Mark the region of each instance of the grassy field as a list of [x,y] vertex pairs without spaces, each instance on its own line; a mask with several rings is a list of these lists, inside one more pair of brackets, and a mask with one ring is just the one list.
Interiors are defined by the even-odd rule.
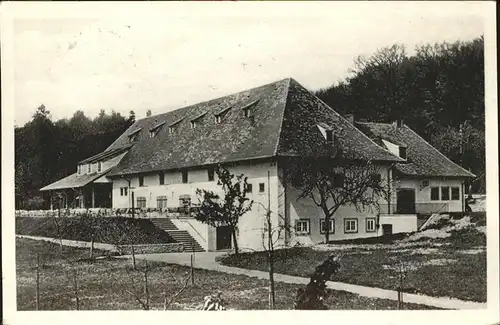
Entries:
[[[143,308],[128,291],[136,292],[140,296],[143,291],[143,275],[140,271],[132,272],[130,260],[109,258],[92,261],[87,260],[88,250],[67,247],[61,252],[59,246],[44,242],[21,239],[16,239],[17,301],[18,310],[34,310],[36,293],[35,269],[37,253],[40,257],[41,264],[40,277],[40,310],[74,310],[77,306],[72,281],[73,270],[76,270],[78,281],[78,295],[81,310],[138,310]],[[189,285],[185,291],[179,295],[169,309],[192,310],[201,305],[205,296],[220,291],[229,309],[246,310],[267,309],[268,281],[249,277],[195,269],[195,286]],[[189,268],[181,266],[149,262],[151,269],[148,278],[151,309],[163,309],[164,292],[170,297],[181,289],[189,273]],[[397,309],[397,302],[388,300],[366,298],[346,292],[332,291],[326,301],[330,309]],[[281,283],[276,283],[276,303],[278,309],[291,309],[296,292],[299,286]],[[405,304],[404,309],[433,309],[422,305]]]
[[[305,247],[286,249],[276,251],[275,272],[298,276],[310,277],[316,266],[328,257],[337,247],[339,254],[345,254],[341,262],[342,268],[338,274],[334,276],[333,280],[355,284],[391,289],[395,289],[399,284],[397,280],[399,272],[395,269],[400,265],[406,270],[406,278],[403,286],[406,292],[419,293],[437,297],[446,296],[467,300],[482,302],[486,302],[486,266],[485,235],[469,228],[463,230],[451,232],[451,237],[430,240],[421,240],[405,244],[398,243],[375,245],[343,245],[331,245],[330,250],[317,250]],[[267,270],[267,255],[263,252],[256,253],[245,253],[240,256],[230,255],[219,260],[222,264],[263,271]]]

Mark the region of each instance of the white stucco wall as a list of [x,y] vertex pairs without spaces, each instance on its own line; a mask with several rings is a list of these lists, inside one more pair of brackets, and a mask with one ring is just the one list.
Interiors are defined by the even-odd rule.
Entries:
[[379,222],[380,226],[378,230],[378,235],[383,235],[383,229],[382,224],[392,224],[392,233],[405,233],[414,232],[418,230],[417,215],[380,215]]
[[[457,179],[435,178],[423,178],[421,179],[402,179],[399,183],[399,188],[411,188],[415,189],[416,212],[419,213],[449,212],[458,212],[462,211],[462,206],[464,198],[462,191],[462,181]],[[450,187],[450,200],[445,201],[441,200],[441,192],[440,192],[438,201],[431,200],[431,188],[434,187],[444,187],[442,186]],[[459,200],[451,200],[451,187],[459,187]],[[421,185],[423,180],[427,180],[430,185],[423,187]],[[396,203],[396,193],[394,196],[394,203]]]
[[[294,226],[297,220],[306,219],[310,219],[310,234],[300,235],[293,232],[290,244],[293,245],[298,242],[305,245],[324,242],[324,235],[320,231],[320,219],[324,219],[324,212],[309,198],[304,198],[298,199],[301,192],[290,185],[286,185],[286,190],[287,212],[289,216],[291,226]],[[374,208],[370,210],[362,211],[358,211],[352,206],[347,205],[339,208],[335,214],[335,232],[330,234],[330,240],[340,240],[376,236],[378,232],[366,232],[366,218],[376,218],[378,211]],[[354,218],[358,220],[358,231],[355,233],[345,233],[344,226],[345,219],[351,219]],[[379,170],[383,182],[386,182],[389,174],[389,165],[381,166]],[[387,203],[384,198],[380,198],[380,203],[385,207]]]
[[[235,175],[244,174],[248,179],[248,183],[252,184],[252,193],[247,196],[254,201],[253,208],[239,220],[238,243],[242,250],[247,249],[257,250],[262,249],[262,235],[268,198],[268,192],[270,190],[272,218],[273,225],[278,223],[278,186],[277,168],[276,163],[267,162],[265,163],[247,163],[227,168]],[[181,171],[165,172],[165,185],[159,185],[159,173],[144,175],[144,186],[139,188],[139,180],[137,176],[131,178],[131,186],[135,197],[145,197],[147,207],[153,208],[157,206],[156,196],[167,196],[167,207],[179,207],[179,196],[184,195],[191,195],[193,205],[199,203],[195,190],[199,188],[216,191],[220,191],[215,174],[215,181],[209,182],[207,168],[188,171],[188,183],[182,183],[182,175]],[[128,182],[123,179],[114,179],[113,184],[113,208],[130,208],[130,192],[125,196],[120,196],[120,187],[128,187]],[[207,229],[207,235],[208,247],[215,247],[215,229]],[[265,189],[264,193],[259,193],[259,183],[265,183]],[[270,174],[270,185],[268,188],[268,170]]]

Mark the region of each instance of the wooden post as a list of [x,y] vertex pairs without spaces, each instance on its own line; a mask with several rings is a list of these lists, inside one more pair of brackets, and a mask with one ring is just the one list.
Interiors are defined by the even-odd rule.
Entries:
[[36,259],[36,298],[36,310],[40,310],[39,290],[39,286],[40,280],[39,281],[40,276],[39,272],[40,264],[39,258],[39,254],[37,252]]
[[268,248],[269,270],[269,309],[273,310],[275,306],[275,293],[274,276],[274,272],[273,249],[274,249],[273,245],[271,216],[270,203],[270,171],[268,171],[268,206],[266,214],[267,219],[268,237]]
[[145,282],[144,283],[144,290],[146,298],[146,302],[145,307],[146,310],[149,310],[149,298],[148,279],[148,264],[146,259],[145,261],[145,265],[144,278]]
[[95,193],[94,186],[92,186],[92,198],[91,196],[92,202],[92,208],[95,208]]
[[[131,246],[132,254],[132,258],[133,268],[135,271],[136,267],[135,250],[133,241],[132,241]],[[135,217],[134,199],[134,194],[132,191],[131,195],[132,199],[132,219],[136,218]]]
[[73,280],[74,290],[76,302],[76,310],[79,310],[79,298],[78,291],[77,274],[76,269],[73,269]]
[[94,255],[93,257],[94,243],[94,234],[91,234],[91,239],[90,254],[90,259],[93,259]]
[[194,265],[193,260],[193,255],[191,255],[190,263],[191,269],[190,268],[191,274],[191,283],[194,287],[194,272],[193,263]]

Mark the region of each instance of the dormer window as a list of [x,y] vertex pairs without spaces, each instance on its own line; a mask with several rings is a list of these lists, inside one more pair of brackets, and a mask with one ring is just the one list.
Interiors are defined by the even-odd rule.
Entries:
[[334,135],[332,127],[331,127],[325,123],[319,123],[317,126],[319,130],[328,143],[329,143],[333,142],[334,138]]
[[89,164],[91,163],[87,164],[88,169],[87,167],[87,173],[91,173],[91,164]]
[[161,129],[161,128],[165,123],[166,122],[162,122],[158,124],[157,124],[150,129],[149,132],[149,137],[152,138],[156,136],[159,132]]
[[326,138],[327,142],[333,142],[334,137],[333,132],[332,130],[326,130]]
[[216,124],[220,124],[226,115],[232,107],[233,106],[230,106],[222,110],[215,114],[215,120]]
[[249,108],[244,108],[244,114],[246,118],[247,116],[247,118],[252,116],[252,110]]
[[102,162],[99,161],[97,165],[99,166],[97,166],[98,168],[98,172],[101,172],[102,170]]
[[406,161],[407,157],[407,152],[406,147],[401,147],[400,145],[399,150],[399,154],[400,158],[405,159]]
[[254,101],[247,105],[242,108],[244,112],[245,117],[252,117],[253,115],[253,109],[255,105],[256,105],[258,101]]
[[139,133],[142,129],[141,127],[140,129],[138,129],[134,131],[128,135],[129,139],[130,144],[131,143],[137,140],[137,137]]
[[177,125],[178,124],[185,118],[181,118],[174,122],[169,125],[169,133],[172,134],[174,133]]
[[202,119],[206,114],[206,112],[203,113],[195,117],[190,120],[191,129],[194,129],[201,124],[202,120]]
[[82,165],[78,165],[78,170],[77,171],[78,175],[81,175],[82,173]]

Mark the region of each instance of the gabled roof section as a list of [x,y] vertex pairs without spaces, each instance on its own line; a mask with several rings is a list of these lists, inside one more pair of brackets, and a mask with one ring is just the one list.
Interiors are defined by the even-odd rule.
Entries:
[[153,126],[150,130],[150,131],[154,131],[158,129],[163,126],[166,122],[164,121],[161,122]]
[[128,136],[130,137],[135,135],[143,129],[141,128],[139,128],[129,133]]
[[111,158],[125,151],[130,148],[133,144],[129,144],[122,147],[102,152],[90,157],[83,160],[79,162],[79,164],[83,164],[90,163],[97,161],[101,161],[106,159]]
[[376,141],[383,139],[391,142],[395,144],[407,144],[407,164],[397,164],[396,167],[398,171],[406,175],[415,176],[437,176],[460,177],[474,177],[476,176],[453,162],[421,137],[409,127],[405,125],[398,127],[394,124],[380,123],[366,123],[356,122],[355,125],[367,135]]
[[171,127],[175,126],[184,120],[184,117],[181,118],[175,121],[170,124],[169,123],[169,127]]
[[202,118],[206,115],[207,115],[207,112],[202,112],[204,113],[199,114],[196,116],[190,119],[190,121],[196,121]]
[[326,144],[330,146],[333,144],[328,144],[316,125],[324,125],[329,129],[333,131],[335,135],[335,143],[339,148],[343,155],[354,159],[380,161],[397,162],[404,161],[378,145],[340,115],[333,109],[307,90],[292,78],[290,82],[285,113],[282,124],[279,144],[276,150],[276,155],[301,155],[314,154],[313,150],[321,150],[320,146],[327,150]]
[[40,191],[56,190],[72,188],[80,188],[92,182],[97,179],[106,174],[109,170],[101,172],[89,174],[85,174],[79,175],[75,173],[59,180],[40,189]]

